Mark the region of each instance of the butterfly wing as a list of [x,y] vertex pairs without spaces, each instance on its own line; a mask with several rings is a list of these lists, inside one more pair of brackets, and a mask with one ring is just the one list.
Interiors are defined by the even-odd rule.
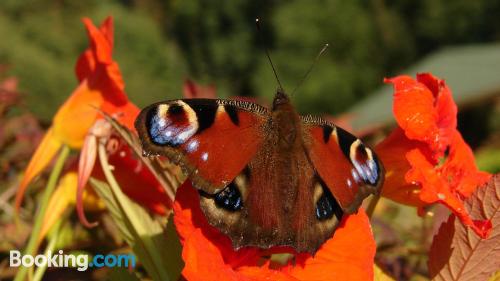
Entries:
[[269,113],[266,108],[253,103],[239,101],[208,99],[185,99],[162,102],[151,105],[142,110],[137,119],[135,125],[141,140],[145,154],[162,155],[179,164],[190,177],[195,187],[209,194],[213,194],[223,189],[240,173],[262,144],[263,138],[263,125]]
[[334,196],[337,200],[343,210],[347,213],[351,213],[356,212],[363,200],[370,194],[379,194],[383,181],[383,167],[373,150],[363,144],[361,140],[344,130],[320,118],[310,116],[302,117],[305,141],[311,162]]

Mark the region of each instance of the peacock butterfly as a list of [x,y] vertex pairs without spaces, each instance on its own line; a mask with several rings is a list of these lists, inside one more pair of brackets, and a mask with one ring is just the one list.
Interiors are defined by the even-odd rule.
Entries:
[[166,101],[150,105],[142,110],[135,123],[146,155],[163,155],[181,166],[199,192],[201,207],[209,223],[231,238],[234,249],[246,246],[269,248],[275,246],[291,246],[298,252],[315,253],[322,243],[332,236],[344,214],[355,213],[366,196],[379,193],[383,180],[383,167],[374,152],[353,135],[321,118],[310,116],[300,116],[293,107],[288,96],[279,88],[275,96],[270,110],[255,103],[233,100],[209,99],[186,99]]

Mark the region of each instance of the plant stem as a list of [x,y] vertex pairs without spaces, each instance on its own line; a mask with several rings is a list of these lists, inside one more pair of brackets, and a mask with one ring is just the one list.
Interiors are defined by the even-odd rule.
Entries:
[[[70,150],[69,146],[63,146],[52,171],[49,178],[47,185],[43,193],[41,201],[37,211],[33,228],[28,243],[24,252],[24,255],[28,254],[33,255],[37,252],[39,237],[41,230],[44,217],[47,210],[48,204],[51,197],[53,193],[60,175],[63,169],[66,160],[69,154]],[[18,271],[15,277],[14,281],[21,281],[25,280],[26,274],[28,270],[28,267],[20,266]]]
[[371,218],[378,203],[380,199],[380,195],[375,195],[370,201],[368,206],[366,210],[367,217],[368,216],[371,220]]
[[[53,229],[52,236],[48,242],[48,244],[45,250],[44,255],[47,256],[50,254],[48,253],[53,251],[56,245],[61,229],[61,225],[62,221],[61,220],[57,222],[56,222],[54,226],[51,228]],[[45,266],[37,268],[32,279],[32,281],[38,281],[42,280],[42,278],[47,268],[48,264],[46,262]]]

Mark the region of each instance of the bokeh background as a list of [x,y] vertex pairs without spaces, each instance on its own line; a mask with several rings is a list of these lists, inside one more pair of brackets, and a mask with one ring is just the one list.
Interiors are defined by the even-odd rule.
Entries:
[[[277,84],[265,54],[265,48],[269,49],[285,90],[292,91],[325,43],[331,45],[292,99],[300,112],[334,116],[345,126],[356,133],[377,140],[394,122],[391,118],[391,90],[383,85],[383,78],[403,73],[413,75],[419,71],[429,71],[447,81],[459,106],[459,129],[475,151],[479,167],[490,172],[500,172],[500,0],[421,0],[322,1],[318,0],[284,1],[241,0],[235,1],[113,0],[70,1],[66,0],[1,0],[0,5],[0,220],[0,251],[22,244],[23,238],[2,239],[11,235],[11,201],[19,176],[56,110],[78,84],[73,70],[77,57],[88,44],[81,18],[85,16],[98,23],[111,14],[115,20],[115,60],[120,64],[129,98],[140,107],[161,100],[181,98],[184,80],[191,79],[201,84],[215,85],[219,97],[241,96],[254,97],[263,102],[272,100]],[[421,249],[422,241],[432,233],[432,224],[424,225],[416,217],[415,211],[386,203],[380,210],[389,212],[380,216],[378,243],[382,253],[388,253],[378,259],[404,279],[417,274],[425,275],[425,251]],[[260,36],[255,26],[256,16],[262,21]],[[35,209],[28,199],[26,210]],[[415,232],[415,228],[425,228],[427,232]]]

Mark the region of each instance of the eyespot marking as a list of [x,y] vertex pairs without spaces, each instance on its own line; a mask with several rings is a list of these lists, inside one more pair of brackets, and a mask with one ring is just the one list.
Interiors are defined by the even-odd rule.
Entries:
[[361,179],[366,183],[372,185],[376,185],[379,179],[379,169],[378,164],[373,154],[372,150],[364,146],[364,145],[359,139],[351,144],[349,156],[352,163],[356,171],[355,172],[353,168],[352,174],[356,181],[358,181]]
[[212,196],[216,206],[217,206],[231,212],[240,211],[243,206],[243,201],[241,193],[237,187],[234,183],[230,183],[226,188]]
[[217,110],[219,105],[216,100],[208,99],[187,99],[183,102],[188,105],[193,112],[196,117],[196,120],[198,120],[198,128],[196,132],[198,134],[211,126],[215,120]]
[[170,104],[161,104],[157,106],[156,110],[152,110],[148,116],[149,123],[148,130],[152,142],[158,145],[165,145],[176,146],[184,143],[198,131],[198,123],[195,112],[187,105],[181,101],[177,101]]
[[343,212],[340,206],[329,190],[321,179],[319,179],[315,186],[315,194],[314,198],[316,199],[316,207],[315,211],[316,213],[316,217],[319,221],[323,221],[331,219],[335,215],[338,221],[340,221],[343,215]]

